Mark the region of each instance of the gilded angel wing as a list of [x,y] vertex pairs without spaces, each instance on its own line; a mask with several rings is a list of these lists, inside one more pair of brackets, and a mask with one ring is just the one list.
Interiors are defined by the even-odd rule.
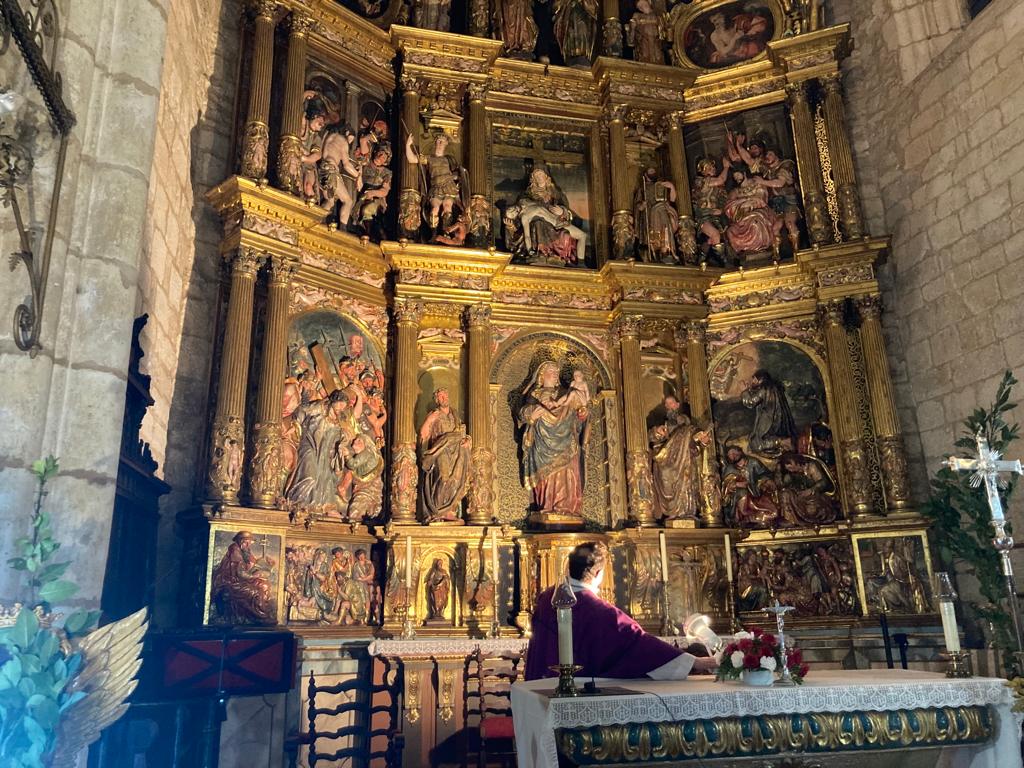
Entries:
[[84,657],[79,672],[69,683],[66,690],[70,693],[81,691],[87,694],[63,713],[57,726],[54,755],[51,764],[51,768],[74,768],[80,751],[98,739],[102,730],[120,718],[128,708],[126,701],[137,685],[136,675],[141,665],[142,641],[148,626],[147,609],[143,608],[130,616],[97,629],[82,640],[77,649]]

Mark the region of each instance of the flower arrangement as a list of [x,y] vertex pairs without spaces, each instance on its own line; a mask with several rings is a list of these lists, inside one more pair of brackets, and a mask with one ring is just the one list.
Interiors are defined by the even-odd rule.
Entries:
[[[752,631],[742,631],[735,634],[732,641],[727,644],[722,652],[722,659],[718,668],[717,679],[738,679],[746,672],[764,671],[774,673],[780,670],[782,663],[781,650],[777,637],[758,628],[753,628]],[[801,684],[810,667],[803,660],[800,649],[787,649],[787,657],[786,661],[791,677],[795,683]]]

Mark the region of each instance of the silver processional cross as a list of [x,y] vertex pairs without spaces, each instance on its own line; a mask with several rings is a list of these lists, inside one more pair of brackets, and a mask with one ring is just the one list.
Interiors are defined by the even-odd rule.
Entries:
[[1001,557],[1001,565],[1011,609],[1018,652],[1024,651],[1024,639],[1010,556],[1014,540],[1005,531],[1006,522],[999,493],[1000,488],[1006,488],[1007,482],[1000,474],[1005,473],[1024,475],[1024,468],[1019,460],[1002,460],[1001,454],[990,447],[981,430],[975,436],[978,454],[978,459],[950,457],[942,464],[955,471],[971,471],[970,485],[975,489],[984,485],[995,533],[992,544]]

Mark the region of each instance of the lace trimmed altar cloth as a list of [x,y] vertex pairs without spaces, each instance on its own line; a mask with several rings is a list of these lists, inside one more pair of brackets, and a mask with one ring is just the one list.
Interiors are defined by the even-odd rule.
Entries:
[[1005,680],[990,678],[950,679],[935,673],[888,669],[855,671],[825,670],[813,672],[801,687],[760,689],[698,676],[681,681],[623,680],[598,680],[598,684],[637,692],[633,694],[569,698],[550,698],[556,681],[549,679],[516,683],[511,690],[519,768],[558,768],[556,730],[639,723],[658,723],[717,718],[789,714],[880,712],[928,708],[988,706],[992,712],[992,736],[986,743],[943,751],[939,765],[960,768],[1021,768],[1020,720],[1012,711],[1013,698]]

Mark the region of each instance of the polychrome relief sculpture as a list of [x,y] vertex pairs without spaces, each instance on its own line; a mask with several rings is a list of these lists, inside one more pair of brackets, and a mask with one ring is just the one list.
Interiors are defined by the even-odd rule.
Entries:
[[465,425],[451,407],[447,390],[442,388],[433,392],[434,406],[430,411],[419,430],[419,457],[421,473],[420,490],[420,515],[424,522],[452,522],[461,520],[462,502],[467,493],[471,476],[471,462],[472,442],[466,431]]
[[410,134],[406,144],[406,158],[408,162],[424,168],[426,193],[422,213],[423,221],[427,228],[427,241],[458,246],[463,244],[468,230],[467,217],[468,213],[469,181],[467,173],[456,158],[447,151],[452,140],[444,132],[434,135],[432,150],[429,155],[420,154],[414,146],[415,138]]
[[676,190],[672,182],[660,178],[656,169],[650,166],[643,173],[634,196],[634,216],[639,254],[643,261],[653,263],[676,264],[680,263],[676,242],[679,225],[679,218],[675,208]]
[[576,222],[578,218],[569,205],[567,197],[555,181],[547,167],[539,166],[530,171],[527,185],[514,204],[506,208],[504,218],[506,247],[521,255],[529,263],[553,266],[584,266],[587,243],[587,234]]
[[695,520],[701,509],[701,478],[702,452],[711,441],[710,433],[697,427],[681,409],[678,399],[668,395],[664,400],[664,420],[649,430],[652,469],[654,506],[656,516],[664,521],[687,519]]
[[375,568],[365,549],[359,548],[353,553],[344,545],[331,546],[326,544],[289,544],[286,553],[285,591],[286,621],[290,624],[309,623],[322,626],[337,625],[364,624],[371,622],[379,607],[380,593],[375,577]]

